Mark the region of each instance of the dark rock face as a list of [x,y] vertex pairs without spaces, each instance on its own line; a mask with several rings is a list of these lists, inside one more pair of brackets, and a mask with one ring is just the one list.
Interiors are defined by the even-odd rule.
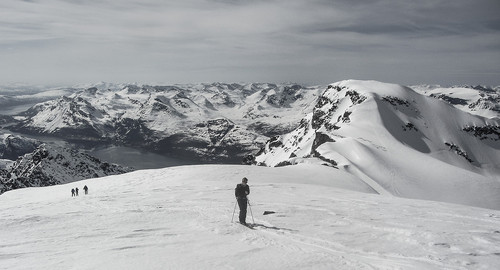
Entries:
[[346,96],[349,96],[351,100],[353,105],[360,104],[366,100],[366,97],[361,95],[357,92],[353,90],[350,90],[346,92]]
[[331,136],[328,135],[320,132],[316,132],[312,147],[314,149],[315,149],[324,143],[329,142],[335,142],[335,140],[329,137]]
[[500,140],[500,126],[487,125],[483,126],[468,126],[462,129],[464,131],[480,139],[481,140],[491,140],[496,141]]
[[384,96],[386,97],[383,97],[383,100],[389,103],[394,106],[402,106],[409,107],[410,105],[410,103],[408,101],[401,99],[397,97],[388,96]]
[[466,100],[459,98],[450,97],[443,94],[437,95],[431,94],[430,96],[435,98],[443,100],[449,103],[449,104],[456,105],[468,105],[467,100]]
[[127,118],[123,118],[114,123],[113,129],[115,134],[113,140],[120,143],[127,145],[140,145],[144,142],[150,141],[150,139],[153,135],[153,131],[148,128],[143,120]]
[[[322,160],[324,165],[335,167],[337,166],[337,162],[321,155],[317,150],[322,144],[329,142],[336,142],[329,135],[319,130],[330,131],[341,129],[343,125],[348,125],[351,121],[350,117],[355,106],[362,104],[368,98],[352,89],[333,85],[329,85],[322,95],[318,97],[317,101],[313,109],[312,117],[309,119],[302,119],[300,123],[296,129],[290,133],[291,136],[284,142],[284,136],[275,136],[271,138],[266,142],[266,146],[255,156],[257,157],[272,152],[276,149],[281,149],[288,150],[297,146],[304,138],[304,136],[310,132],[314,132],[314,135],[310,151],[306,154],[299,157],[302,158],[314,157]],[[293,151],[289,151],[288,160],[285,160],[274,166],[285,166],[293,164],[290,160],[297,158],[297,154]],[[346,91],[343,97],[339,96],[341,91]],[[263,163],[258,165],[268,166],[268,164]],[[257,163],[254,157],[254,164]],[[337,91],[333,95],[332,91]]]
[[417,131],[417,132],[419,131],[418,128],[416,128],[414,124],[410,122],[408,123],[406,123],[406,125],[402,127],[404,131]]
[[452,143],[445,142],[447,143],[444,144],[448,146],[450,150],[454,151],[457,155],[461,156],[467,160],[468,162],[473,163],[473,161],[468,155],[465,151],[464,151],[458,146]]
[[7,134],[3,136],[3,140],[1,140],[2,137],[0,136],[0,159],[7,159],[14,160],[23,155],[31,152],[35,150],[42,142],[36,140],[14,135]]
[[299,92],[302,88],[302,86],[298,85],[292,85],[290,86],[284,86],[282,91],[278,92],[277,94],[269,95],[266,100],[268,104],[278,107],[289,107],[291,103],[301,98],[302,96]]
[[222,118],[207,121],[195,124],[192,128],[176,133],[165,138],[161,138],[151,142],[148,147],[153,151],[164,154],[168,156],[193,163],[219,163],[240,164],[246,160],[248,156],[260,149],[261,145],[253,140],[242,140],[248,137],[250,132],[243,127],[235,124],[228,120]]

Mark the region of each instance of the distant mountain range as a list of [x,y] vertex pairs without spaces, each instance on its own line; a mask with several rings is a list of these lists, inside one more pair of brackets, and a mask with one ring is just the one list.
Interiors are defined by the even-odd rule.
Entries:
[[141,86],[133,85],[104,89],[93,87],[77,91],[70,95],[39,103],[12,118],[4,120],[9,130],[26,134],[47,135],[86,145],[118,144],[135,147],[181,159],[202,163],[241,163],[247,154],[258,151],[269,137],[293,130],[304,116],[311,110],[323,89],[318,87],[309,88],[294,84],[281,85],[271,84],[215,84],[208,84],[173,86]]
[[[159,86],[124,84],[102,84],[62,89],[51,89],[47,94],[37,93],[38,98],[18,98],[10,91],[8,97],[0,95],[0,103],[16,104],[11,111],[0,117],[0,123],[5,133],[13,132],[42,141],[46,138],[70,142],[71,146],[81,150],[114,145],[130,147],[167,156],[191,164],[209,163],[254,164],[269,166],[282,166],[300,163],[319,163],[350,173],[363,180],[379,193],[389,193],[397,196],[450,201],[482,206],[499,205],[500,183],[500,88],[477,86],[446,87],[423,85],[409,87],[372,81],[344,81],[324,86],[303,86],[296,84],[271,84],[267,83],[235,84],[218,83]],[[24,154],[33,152],[15,150],[12,143],[7,146],[0,145],[0,153],[13,153]],[[3,154],[0,158],[14,159],[16,154]],[[65,94],[56,98],[50,95],[58,91]],[[405,190],[406,183],[410,183],[417,188]],[[468,194],[486,194],[481,198],[474,198]],[[41,145],[26,143],[32,147]]]

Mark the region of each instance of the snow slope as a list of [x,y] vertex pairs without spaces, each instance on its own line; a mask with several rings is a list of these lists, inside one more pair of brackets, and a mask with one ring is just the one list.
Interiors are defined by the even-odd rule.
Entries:
[[[301,164],[284,168],[273,168],[233,165],[205,165],[138,171],[122,175],[88,180],[50,187],[21,189],[7,192],[0,197],[0,269],[266,269],[496,269],[500,264],[500,211],[450,204],[378,195],[361,181],[339,170],[323,166]],[[243,176],[249,177],[251,207],[256,227],[252,230],[231,221],[234,205],[234,188]],[[70,188],[89,186],[90,194],[70,197]],[[263,215],[263,211],[275,211],[272,215]],[[249,211],[247,221],[253,221]]]
[[415,86],[411,86],[411,88],[418,92],[428,96],[440,99],[464,111],[488,118],[500,118],[500,87],[490,88],[492,87],[474,86],[461,86],[447,87],[423,85],[419,85]]
[[285,135],[273,138],[256,158],[257,163],[269,166],[277,166],[307,162],[314,162],[337,167],[362,179],[379,193],[387,193],[402,197],[451,202],[496,209],[500,209],[500,118],[487,118],[465,112],[437,99],[420,94],[407,87],[373,81],[362,81],[350,80],[331,84],[319,99],[312,113],[302,120],[301,125],[295,130]]

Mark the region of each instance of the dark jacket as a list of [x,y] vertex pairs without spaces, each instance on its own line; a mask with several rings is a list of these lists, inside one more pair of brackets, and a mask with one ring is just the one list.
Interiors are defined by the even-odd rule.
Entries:
[[249,186],[248,185],[238,184],[237,185],[235,189],[235,194],[236,198],[241,199],[246,198],[246,197],[250,192]]

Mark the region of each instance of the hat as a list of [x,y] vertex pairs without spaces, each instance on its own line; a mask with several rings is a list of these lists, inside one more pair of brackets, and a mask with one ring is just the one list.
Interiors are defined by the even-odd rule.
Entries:
[[242,182],[247,182],[249,180],[245,177],[243,177]]

